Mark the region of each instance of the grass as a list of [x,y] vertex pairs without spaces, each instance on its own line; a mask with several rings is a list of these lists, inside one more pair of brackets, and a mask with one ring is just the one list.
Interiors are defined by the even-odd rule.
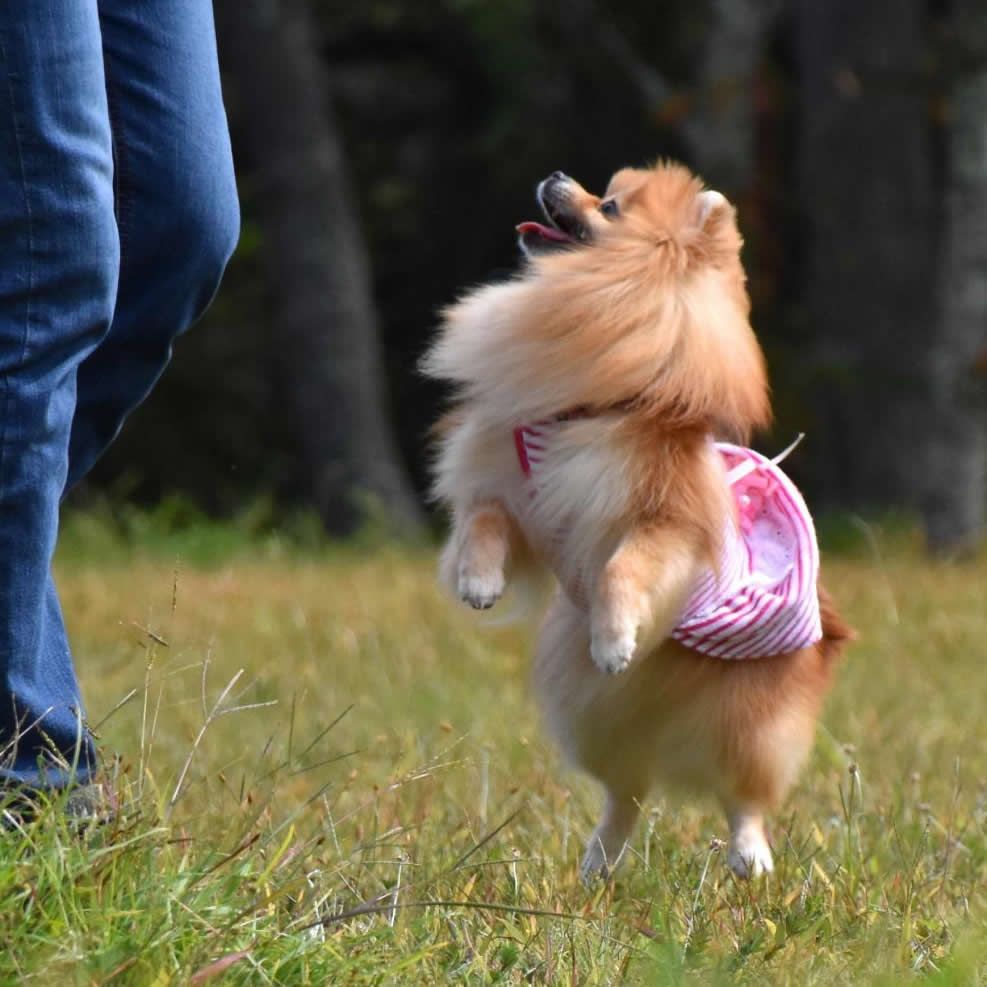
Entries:
[[743,884],[730,876],[718,842],[727,835],[715,805],[655,799],[616,883],[588,894],[578,883],[577,862],[598,802],[591,786],[563,770],[541,736],[525,684],[528,645],[523,631],[489,628],[442,598],[434,587],[432,554],[372,544],[330,547],[300,527],[289,540],[266,531],[133,515],[121,526],[90,515],[68,520],[57,570],[90,714],[125,809],[113,825],[78,833],[62,818],[57,798],[31,823],[0,833],[0,983],[57,984],[678,984],[981,983],[987,974],[987,722],[986,561],[953,568],[922,561],[906,530],[842,539],[840,556],[825,560],[829,583],[862,637],[843,666],[810,766],[773,831],[777,872],[763,883]]

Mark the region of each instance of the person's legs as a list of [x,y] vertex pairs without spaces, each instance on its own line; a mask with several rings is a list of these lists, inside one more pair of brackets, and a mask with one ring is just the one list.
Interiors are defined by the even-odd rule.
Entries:
[[221,99],[209,0],[102,0],[34,0],[0,12],[0,233],[8,247],[6,263],[0,264],[0,777],[26,784],[60,785],[69,779],[58,763],[78,764],[76,780],[85,780],[95,760],[92,743],[82,725],[81,701],[50,570],[60,496],[92,466],[130,412],[146,395],[168,361],[172,342],[207,306],[237,239],[239,217],[226,122]]
[[75,407],[77,367],[104,335],[112,319],[119,266],[119,243],[113,209],[113,167],[100,31],[95,0],[34,0],[0,7],[0,281],[0,779],[28,784],[62,785],[69,777],[57,764],[78,762],[77,778],[84,781],[94,761],[94,749],[83,727],[79,693],[50,571],[60,500],[67,473],[67,452]]
[[115,436],[127,415],[144,399],[168,362],[173,341],[208,307],[239,234],[239,212],[226,117],[221,94],[211,0],[98,0],[116,164],[116,205],[121,244],[120,283],[115,315],[107,337],[79,368],[77,408],[70,446],[68,488],[84,476]]

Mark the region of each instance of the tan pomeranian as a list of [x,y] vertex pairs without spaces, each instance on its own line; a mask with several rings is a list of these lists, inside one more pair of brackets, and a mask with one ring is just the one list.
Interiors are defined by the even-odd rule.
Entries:
[[764,359],[752,330],[734,208],[680,165],[662,164],[618,171],[601,199],[559,171],[538,185],[537,198],[547,221],[518,226],[526,264],[517,278],[475,289],[446,311],[441,330],[423,365],[427,374],[454,383],[457,403],[439,427],[434,493],[451,511],[454,526],[440,565],[444,581],[472,607],[487,609],[500,598],[508,581],[544,566],[559,583],[541,629],[534,664],[534,686],[548,726],[568,757],[604,785],[605,807],[582,860],[582,877],[607,876],[621,857],[647,793],[658,783],[711,792],[722,802],[730,825],[729,866],[742,877],[773,870],[764,817],[786,795],[809,751],[834,659],[851,634],[817,583],[818,555],[811,519],[798,492],[774,462],[738,444],[771,419]]

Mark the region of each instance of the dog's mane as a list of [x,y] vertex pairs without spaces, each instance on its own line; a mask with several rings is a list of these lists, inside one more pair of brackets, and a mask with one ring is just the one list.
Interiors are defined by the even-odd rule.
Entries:
[[481,401],[492,415],[517,424],[553,416],[575,407],[603,410],[630,402],[640,414],[669,430],[704,428],[742,440],[770,419],[765,363],[748,321],[749,307],[739,255],[741,243],[732,208],[725,202],[697,223],[695,202],[703,186],[683,168],[664,166],[647,174],[630,198],[624,221],[593,245],[535,258],[518,278],[474,291],[445,311],[442,333],[423,365],[427,373],[456,382],[465,399]]

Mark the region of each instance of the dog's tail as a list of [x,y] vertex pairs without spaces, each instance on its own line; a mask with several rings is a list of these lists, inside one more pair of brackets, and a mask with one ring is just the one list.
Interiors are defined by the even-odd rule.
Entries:
[[823,636],[819,644],[823,657],[829,661],[835,660],[842,652],[846,644],[856,639],[858,635],[841,617],[832,598],[821,582],[818,586],[818,596]]

